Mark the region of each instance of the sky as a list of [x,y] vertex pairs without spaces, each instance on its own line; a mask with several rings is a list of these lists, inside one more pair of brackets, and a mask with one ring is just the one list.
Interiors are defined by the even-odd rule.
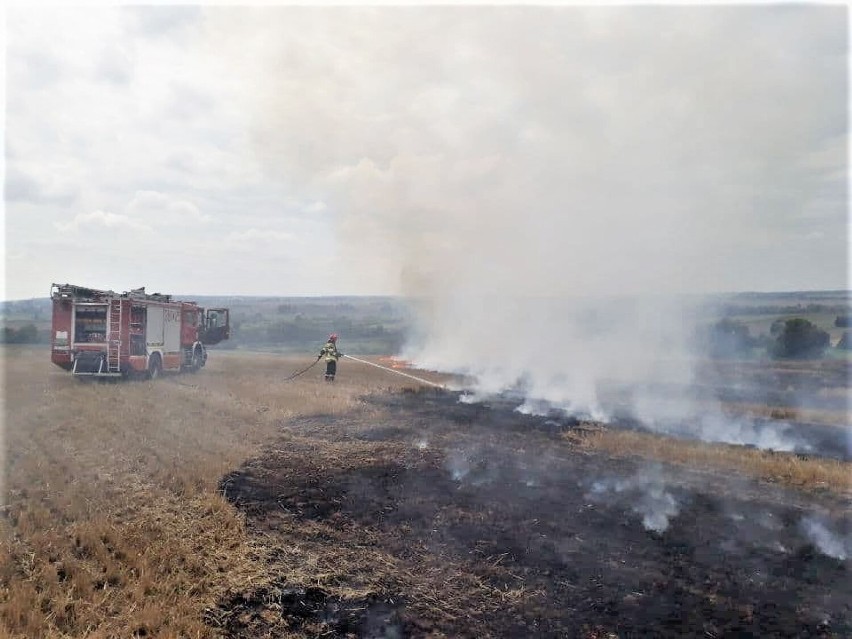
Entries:
[[171,6],[9,7],[5,17],[5,299],[45,297],[53,281],[122,291],[140,287],[177,294],[258,295],[398,294],[443,296],[446,305],[473,290],[487,294],[577,295],[848,288],[848,12],[844,5],[509,7],[482,6],[420,7]]

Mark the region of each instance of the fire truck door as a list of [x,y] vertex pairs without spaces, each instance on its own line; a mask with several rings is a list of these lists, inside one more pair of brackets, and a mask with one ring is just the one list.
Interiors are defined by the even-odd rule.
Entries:
[[181,324],[181,312],[179,308],[166,308],[163,313],[164,321],[164,350],[168,353],[172,353],[180,351]]
[[202,341],[208,345],[214,345],[229,338],[229,310],[225,308],[207,309],[206,314],[204,330],[201,337]]
[[164,345],[164,308],[159,306],[149,305],[147,308],[147,313],[146,324],[147,328],[146,335],[146,342],[150,353],[150,349],[162,349]]

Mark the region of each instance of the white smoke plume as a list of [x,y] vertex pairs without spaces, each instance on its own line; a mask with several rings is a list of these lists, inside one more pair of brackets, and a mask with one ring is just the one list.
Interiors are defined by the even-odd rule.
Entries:
[[[846,21],[842,7],[702,7],[417,7],[358,9],[290,7],[278,10],[211,10],[206,23],[212,49],[224,52],[241,77],[258,77],[246,98],[255,120],[254,145],[267,170],[302,197],[322,202],[335,233],[324,241],[318,267],[333,270],[337,289],[401,293],[417,301],[418,325],[404,355],[421,366],[470,374],[480,395],[514,388],[574,412],[606,417],[599,393],[602,382],[690,381],[694,370],[687,342],[693,326],[687,294],[710,291],[810,288],[816,280],[840,288],[846,275]],[[824,231],[819,243],[807,239],[817,224]],[[646,416],[654,418],[654,402],[647,402]]]
[[642,524],[646,530],[661,533],[668,529],[671,519],[679,514],[680,506],[674,495],[669,491],[660,466],[654,465],[647,468],[641,469],[634,475],[628,478],[612,479],[605,479],[594,482],[586,497],[593,501],[607,500],[607,494],[613,494],[630,500],[632,512],[642,515]]
[[810,541],[818,548],[820,552],[826,555],[843,561],[852,556],[852,537],[848,534],[838,533],[833,531],[827,526],[825,522],[815,517],[806,517],[801,522],[802,529]]
[[[630,317],[629,321],[606,316],[587,301],[574,298],[555,299],[498,297],[483,298],[473,291],[454,308],[434,310],[426,317],[425,341],[412,347],[407,356],[426,368],[448,369],[465,374],[475,380],[474,397],[519,388],[534,401],[573,413],[605,418],[607,414],[599,399],[600,384],[608,381],[635,384],[651,380],[684,382],[692,378],[692,364],[685,358],[687,329],[679,323],[685,309],[663,299],[622,301],[614,305],[610,312],[617,316]],[[534,413],[534,405],[523,409]]]
[[445,460],[445,467],[454,481],[465,483],[475,486],[491,483],[509,468],[513,467],[516,462],[511,455],[507,455],[505,451],[489,446],[472,445],[470,447],[449,452]]
[[780,421],[760,424],[747,416],[733,416],[724,414],[719,404],[705,403],[695,407],[687,400],[680,402],[680,410],[673,412],[669,403],[658,401],[652,406],[646,406],[649,398],[641,398],[635,414],[643,424],[658,432],[675,436],[696,438],[706,442],[713,442],[749,446],[773,451],[808,453],[814,448],[798,434],[797,429],[788,423]]
[[454,481],[463,481],[471,471],[471,463],[466,453],[458,451],[453,451],[447,458],[445,462],[446,467]]

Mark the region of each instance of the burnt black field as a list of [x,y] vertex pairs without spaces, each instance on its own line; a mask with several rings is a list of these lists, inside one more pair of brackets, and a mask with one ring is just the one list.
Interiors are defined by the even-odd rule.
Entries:
[[[852,637],[852,590],[848,502],[830,494],[787,490],[746,478],[610,457],[573,448],[563,434],[584,426],[575,420],[518,414],[509,399],[480,405],[459,403],[457,394],[432,390],[367,397],[364,410],[352,415],[302,418],[281,424],[281,441],[222,480],[222,493],[245,514],[250,529],[281,551],[281,565],[270,559],[269,575],[282,575],[286,548],[296,545],[339,558],[340,582],[362,594],[351,598],[311,583],[272,579],[252,592],[236,593],[210,612],[209,622],[229,637],[262,637],[288,633],[305,636],[410,637]],[[357,560],[374,554],[393,558],[392,564]]]

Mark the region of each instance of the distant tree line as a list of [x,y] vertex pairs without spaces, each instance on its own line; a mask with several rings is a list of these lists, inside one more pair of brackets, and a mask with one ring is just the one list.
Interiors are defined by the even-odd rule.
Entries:
[[[830,337],[828,333],[809,321],[801,318],[778,320],[771,325],[770,334],[753,337],[744,323],[728,318],[724,318],[698,332],[697,338],[699,346],[708,356],[716,358],[732,358],[748,355],[756,348],[764,348],[769,355],[778,359],[820,359],[830,346]],[[835,348],[849,350],[850,344],[849,334],[846,333]]]
[[830,338],[828,333],[807,320],[799,318],[795,318],[786,321],[783,327],[778,333],[770,351],[775,358],[800,359],[813,359],[822,357],[825,351],[830,345]]
[[837,315],[834,323],[835,327],[849,328],[852,323],[852,315],[849,314]]
[[404,328],[397,323],[388,324],[380,321],[353,321],[350,317],[332,317],[312,318],[299,314],[292,319],[267,322],[258,322],[243,320],[233,320],[231,326],[231,339],[222,347],[226,348],[249,347],[271,347],[298,350],[318,350],[330,332],[340,333],[342,351],[354,347],[361,352],[367,350],[385,353],[396,352],[404,343]]
[[740,356],[748,353],[754,348],[758,346],[758,340],[750,335],[748,327],[742,323],[726,317],[701,330],[696,338],[700,347],[708,356],[716,358],[730,358]]
[[38,343],[40,335],[35,325],[31,324],[27,324],[17,329],[4,326],[0,335],[0,339],[2,339],[2,343],[9,344],[27,344]]
[[815,313],[837,313],[847,315],[850,311],[848,304],[827,304],[811,303],[806,305],[800,304],[783,306],[775,305],[758,305],[726,304],[721,306],[720,310],[721,314],[728,316],[757,315],[765,315]]
[[49,298],[37,298],[39,299],[4,301],[0,302],[0,313],[6,319],[26,319],[38,321],[50,318],[51,308],[51,302]]

